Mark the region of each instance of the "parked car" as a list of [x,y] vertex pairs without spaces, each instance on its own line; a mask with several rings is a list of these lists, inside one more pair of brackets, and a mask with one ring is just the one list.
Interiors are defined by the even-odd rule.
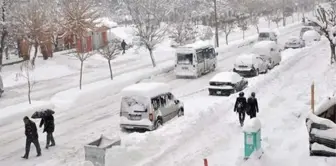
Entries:
[[303,39],[306,45],[310,45],[321,40],[321,36],[317,31],[313,30],[310,30],[306,32],[303,35]]
[[1,97],[4,91],[3,81],[1,75],[0,76],[0,97]]
[[304,33],[310,30],[314,30],[314,27],[309,26],[305,26],[301,28],[300,33],[300,38],[302,39]]
[[252,46],[252,53],[256,54],[260,56],[268,62],[268,68],[271,69],[275,67],[277,65],[279,65],[282,59],[281,56],[281,49],[278,44],[273,41],[260,41],[258,42]]
[[247,87],[248,83],[248,81],[246,80],[238,74],[234,72],[223,72],[216,74],[209,82],[209,88],[208,86],[209,94],[210,95],[219,95],[228,96],[239,91],[241,91]]
[[273,31],[269,29],[263,29],[265,30],[260,30],[258,37],[258,41],[273,41],[277,43],[277,34]]
[[256,76],[260,74],[258,73],[267,73],[268,71],[269,62],[265,59],[260,56],[256,54],[251,53],[249,54],[244,54],[237,57],[234,65],[233,72],[235,72],[242,76]]
[[121,98],[120,119],[120,127],[123,129],[141,129],[154,130],[164,123],[165,123],[177,116],[184,116],[184,104],[174,96],[171,92],[169,85],[162,83],[152,83],[140,83],[129,86],[123,89],[121,92],[122,100]]
[[304,40],[300,39],[302,38],[296,37],[292,36],[294,37],[289,38],[287,42],[286,41],[285,46],[284,48],[286,49],[291,48],[295,48],[293,49],[297,48],[301,48],[305,47],[305,43]]

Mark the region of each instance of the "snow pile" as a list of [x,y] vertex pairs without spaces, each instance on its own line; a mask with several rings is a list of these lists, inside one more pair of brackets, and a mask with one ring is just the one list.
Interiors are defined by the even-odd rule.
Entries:
[[98,19],[94,21],[98,24],[95,26],[100,27],[104,26],[109,28],[113,28],[118,26],[118,24],[112,21],[107,17],[100,17],[102,18],[98,18]]
[[125,88],[121,91],[122,96],[142,96],[150,98],[169,92],[171,88],[170,88],[168,84],[162,83],[150,82],[152,83],[140,83],[129,86]]
[[242,77],[238,74],[234,72],[222,72],[217,74],[209,80],[211,81],[209,82],[222,82],[233,83],[233,84],[237,83],[242,80]]
[[14,105],[3,108],[1,108],[0,115],[0,122],[4,122],[8,117],[16,116],[16,117],[20,116],[25,117],[23,116],[28,116],[30,117],[35,111],[39,111],[47,109],[53,109],[54,107],[54,105],[52,103],[43,101],[32,101],[32,105],[27,102]]

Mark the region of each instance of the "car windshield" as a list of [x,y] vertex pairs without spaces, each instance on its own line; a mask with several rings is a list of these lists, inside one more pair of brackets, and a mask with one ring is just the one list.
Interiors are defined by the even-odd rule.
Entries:
[[261,33],[260,32],[259,37],[264,38],[265,38],[269,37],[269,33]]
[[232,86],[233,88],[234,84],[230,82],[219,82],[211,81],[209,84],[212,86]]
[[177,64],[192,64],[193,60],[193,54],[182,54],[178,53],[177,56]]

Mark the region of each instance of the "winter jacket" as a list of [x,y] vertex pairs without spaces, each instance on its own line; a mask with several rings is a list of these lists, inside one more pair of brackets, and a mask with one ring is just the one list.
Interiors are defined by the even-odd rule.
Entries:
[[26,124],[25,125],[25,134],[27,139],[30,140],[34,140],[38,139],[38,134],[36,125],[33,121],[29,120],[30,121]]
[[244,97],[237,97],[234,108],[234,112],[244,112],[246,111],[247,103],[246,98]]
[[257,115],[255,114],[259,112],[257,99],[252,97],[249,97],[247,101],[247,106],[248,108],[247,113],[250,115]]
[[121,44],[122,49],[125,49],[126,45],[127,45],[125,41],[124,40]]
[[44,128],[43,132],[51,133],[54,132],[55,127],[54,122],[54,117],[52,115],[48,115],[48,116],[43,117],[41,120],[39,127],[43,127],[42,126],[44,123]]

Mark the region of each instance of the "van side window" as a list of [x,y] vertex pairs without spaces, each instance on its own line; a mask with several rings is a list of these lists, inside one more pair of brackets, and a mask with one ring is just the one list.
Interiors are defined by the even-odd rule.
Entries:
[[200,63],[204,62],[204,54],[200,51],[196,53],[197,57],[197,62]]
[[161,95],[160,97],[159,95],[160,101],[160,106],[163,107],[166,105],[166,96],[165,95]]
[[151,102],[153,106],[154,110],[158,110],[158,109],[160,106],[159,100],[156,96],[155,98],[153,98],[152,97]]
[[167,93],[167,99],[169,100],[173,100],[173,95],[171,93]]
[[215,58],[215,53],[216,55],[215,50],[214,48],[211,48],[211,52],[210,56],[211,54],[210,58],[212,59]]
[[205,59],[209,59],[211,55],[211,51],[210,53],[211,50],[207,48],[208,49],[204,49],[203,51],[204,57]]

